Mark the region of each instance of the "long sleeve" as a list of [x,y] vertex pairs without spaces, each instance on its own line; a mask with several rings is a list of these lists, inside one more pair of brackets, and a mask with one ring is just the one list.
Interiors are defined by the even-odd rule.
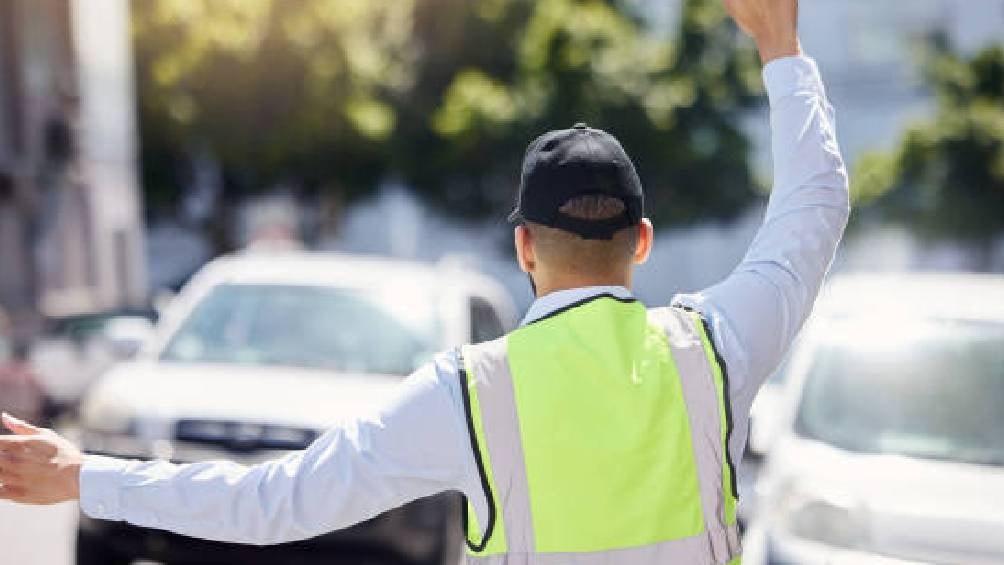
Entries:
[[407,379],[386,406],[369,416],[348,420],[328,431],[304,451],[251,467],[223,461],[180,465],[162,461],[140,462],[88,455],[81,476],[81,510],[97,519],[123,520],[141,526],[157,528],[206,539],[257,544],[270,544],[308,538],[354,524],[412,500],[448,490],[476,493],[480,487],[472,482],[470,447],[456,410],[457,402],[448,380],[457,378],[453,357],[444,354]]
[[722,353],[729,375],[734,411],[743,424],[757,390],[782,359],[810,312],[848,220],[849,211],[848,178],[836,139],[835,118],[814,61],[806,57],[788,57],[768,63],[763,72],[770,102],[774,183],[764,221],[741,264],[723,281],[698,293],[676,297],[673,302],[699,310],[710,323],[718,349]]

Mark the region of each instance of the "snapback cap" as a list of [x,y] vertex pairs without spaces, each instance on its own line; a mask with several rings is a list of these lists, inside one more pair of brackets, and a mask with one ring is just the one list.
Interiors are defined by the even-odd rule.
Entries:
[[[515,208],[509,217],[510,221],[520,223],[528,221],[568,231],[586,239],[611,239],[616,232],[624,228],[639,224],[643,216],[644,201],[641,183],[632,162],[616,138],[607,132],[579,123],[571,128],[546,132],[528,146],[523,162],[519,189]],[[588,195],[603,195],[620,199],[624,204],[624,213],[607,219],[587,219],[572,217],[561,212],[560,208],[572,198]]]

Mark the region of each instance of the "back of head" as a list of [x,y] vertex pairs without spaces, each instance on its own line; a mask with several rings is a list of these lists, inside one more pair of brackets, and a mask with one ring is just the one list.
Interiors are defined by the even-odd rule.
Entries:
[[[630,266],[638,240],[639,230],[637,225],[625,227],[617,231],[608,239],[586,238],[567,230],[527,221],[526,225],[532,236],[537,259],[544,268],[569,274],[596,277],[623,272]],[[625,204],[622,199],[610,195],[592,194],[572,197],[561,206],[560,211],[566,217],[587,221],[601,221],[624,215]]]
[[618,140],[607,132],[578,123],[571,128],[547,132],[530,143],[524,159],[516,205],[509,219],[525,227],[525,231],[516,230],[517,250],[521,267],[529,274],[535,290],[545,293],[568,288],[603,285],[630,286],[631,266],[647,258],[651,237],[651,225],[644,217],[644,198],[641,182],[631,160]]

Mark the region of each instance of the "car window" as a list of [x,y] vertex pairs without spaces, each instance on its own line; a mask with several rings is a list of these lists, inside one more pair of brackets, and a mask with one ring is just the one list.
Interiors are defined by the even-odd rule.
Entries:
[[804,387],[797,419],[797,430],[800,434],[852,451],[896,454],[915,457],[1004,465],[1004,358],[1004,324],[941,321],[937,322],[900,324],[896,327],[861,328],[855,339],[838,338],[819,345]]
[[478,343],[496,339],[504,334],[504,327],[499,315],[490,302],[484,298],[475,296],[470,298],[471,339],[473,343]]
[[260,285],[224,284],[216,287],[200,302],[171,339],[160,357],[165,361],[241,363],[256,365],[283,365],[357,372],[406,375],[430,358],[438,341],[439,325],[429,300],[416,300],[407,304],[374,291],[298,285]]

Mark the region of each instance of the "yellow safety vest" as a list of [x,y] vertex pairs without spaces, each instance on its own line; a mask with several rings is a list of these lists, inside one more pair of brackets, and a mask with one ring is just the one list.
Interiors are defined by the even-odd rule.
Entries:
[[567,307],[494,341],[461,348],[461,384],[471,441],[489,510],[488,522],[480,526],[468,503],[464,506],[468,562],[504,565],[685,564],[738,564],[741,552],[736,516],[735,472],[727,448],[731,425],[727,380],[699,315],[676,308],[647,309],[636,300],[603,295]]

